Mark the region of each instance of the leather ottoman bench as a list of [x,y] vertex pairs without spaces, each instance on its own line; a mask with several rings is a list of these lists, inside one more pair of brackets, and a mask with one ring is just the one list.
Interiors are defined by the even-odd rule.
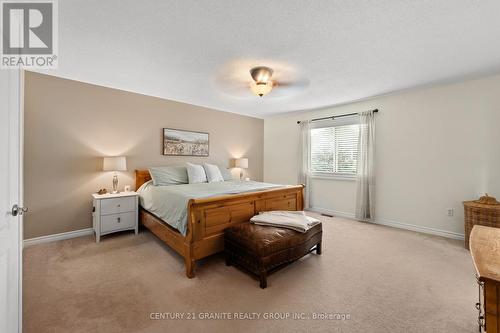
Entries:
[[304,233],[284,228],[267,226],[256,225],[251,223],[244,223],[225,229],[224,236],[226,264],[229,265],[235,264],[259,276],[261,288],[267,288],[267,275],[271,272],[286,264],[296,260],[315,250],[317,254],[321,254],[322,230],[321,222]]

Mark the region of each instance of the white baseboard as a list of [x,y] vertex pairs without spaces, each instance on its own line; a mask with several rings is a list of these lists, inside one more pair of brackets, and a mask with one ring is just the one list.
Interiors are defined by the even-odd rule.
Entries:
[[321,213],[338,217],[341,217],[349,219],[355,219],[355,215],[352,213],[343,212],[339,211],[333,210],[317,207],[312,207],[308,209],[314,212]]
[[460,240],[464,240],[465,237],[464,234],[428,227],[409,224],[399,222],[387,219],[376,219],[372,223],[383,225],[404,229],[409,230],[415,231],[428,234],[436,235],[448,238]]
[[[464,234],[423,226],[414,225],[400,222],[383,218],[378,218],[367,222],[371,223],[388,226],[397,228],[419,232],[429,234],[436,235],[448,238],[460,240],[464,240]],[[312,211],[350,219],[355,219],[355,215],[353,213],[349,213],[326,209],[318,207],[313,207],[308,210]]]
[[42,236],[34,238],[23,240],[23,247],[39,244],[51,242],[68,239],[85,236],[92,235],[93,233],[93,228],[88,228],[67,232],[50,235]]

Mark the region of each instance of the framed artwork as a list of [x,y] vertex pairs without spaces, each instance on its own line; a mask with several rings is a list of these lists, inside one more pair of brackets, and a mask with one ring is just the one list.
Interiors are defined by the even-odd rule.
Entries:
[[209,156],[209,133],[191,131],[179,130],[177,129],[163,128],[163,155],[178,156],[196,156],[205,157]]

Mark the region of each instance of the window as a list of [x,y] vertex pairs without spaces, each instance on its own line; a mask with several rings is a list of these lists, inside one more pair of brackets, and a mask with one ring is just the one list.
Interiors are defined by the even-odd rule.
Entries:
[[359,130],[359,125],[351,120],[350,122],[343,120],[342,122],[338,121],[330,121],[330,124],[324,124],[311,129],[311,172],[314,174],[321,174],[355,176],[357,169],[357,149]]

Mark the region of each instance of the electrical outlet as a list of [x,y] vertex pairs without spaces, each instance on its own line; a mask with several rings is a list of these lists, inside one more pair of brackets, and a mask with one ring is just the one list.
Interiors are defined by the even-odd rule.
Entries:
[[447,208],[447,216],[453,216],[454,214],[454,210],[453,208],[449,208],[448,210]]

